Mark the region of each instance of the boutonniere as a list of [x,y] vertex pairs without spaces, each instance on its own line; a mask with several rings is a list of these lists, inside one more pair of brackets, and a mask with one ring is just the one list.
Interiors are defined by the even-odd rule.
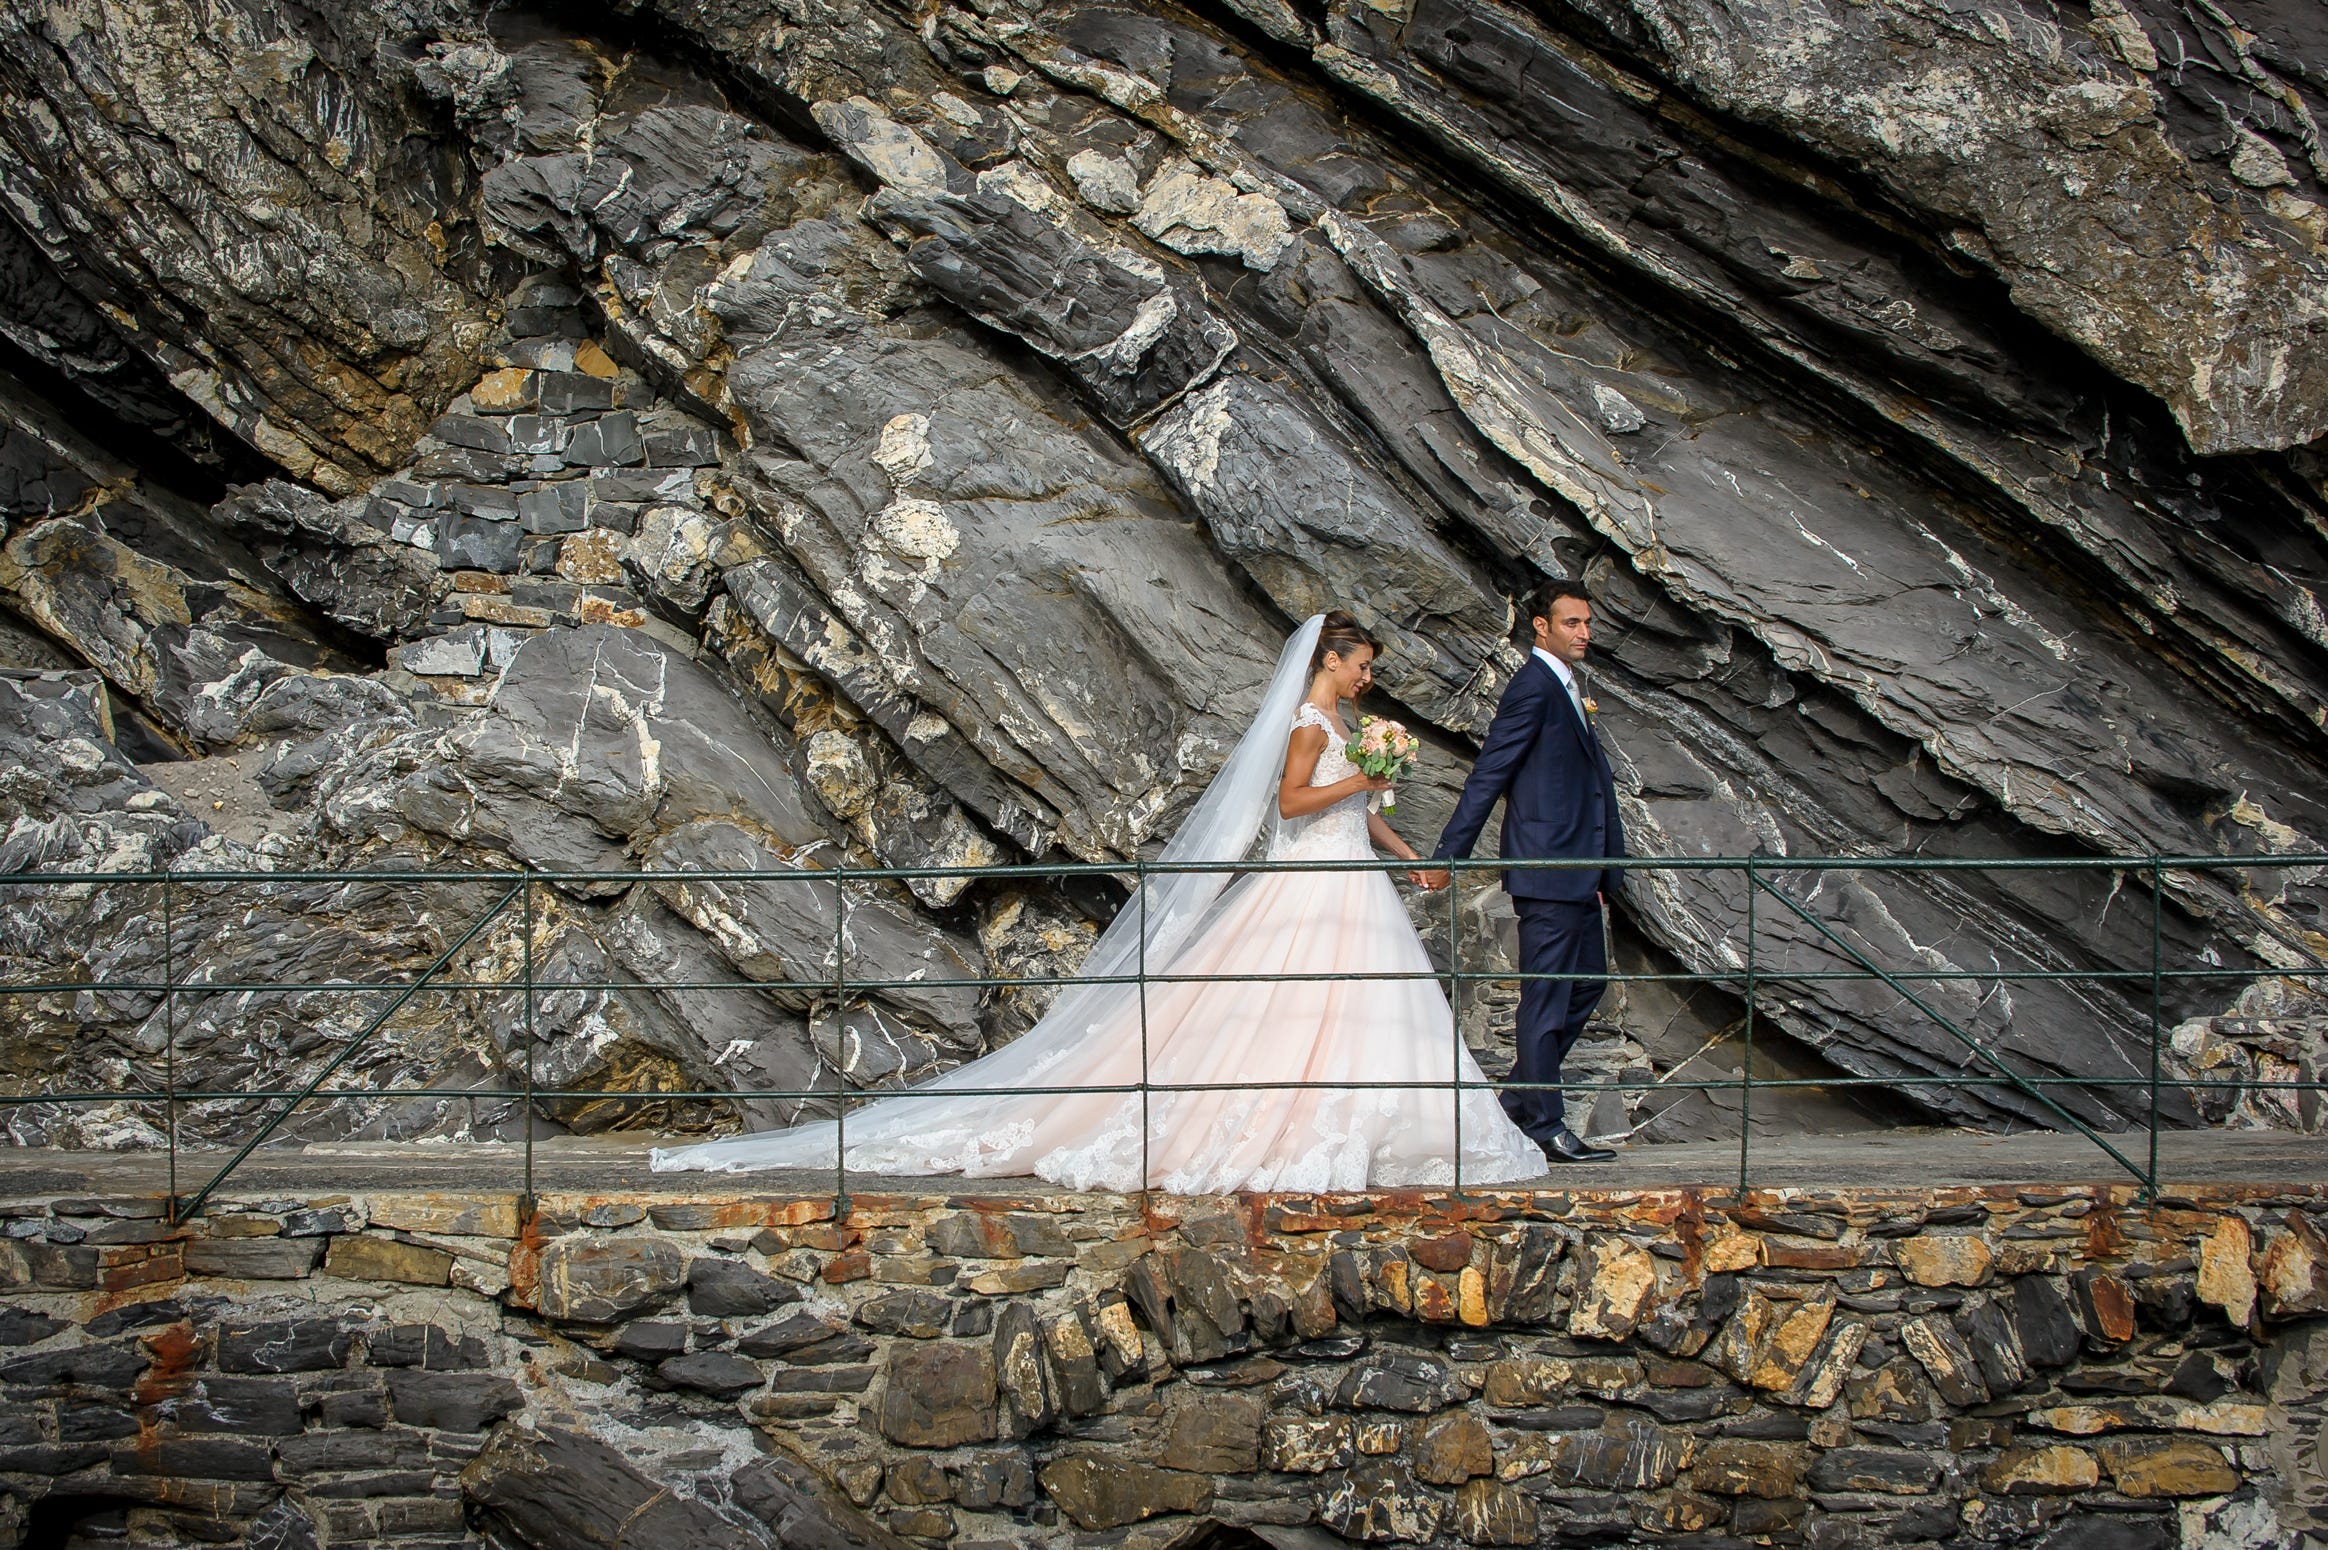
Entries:
[[1589,695],[1583,698],[1582,703],[1584,711],[1588,718],[1597,717],[1597,701]]

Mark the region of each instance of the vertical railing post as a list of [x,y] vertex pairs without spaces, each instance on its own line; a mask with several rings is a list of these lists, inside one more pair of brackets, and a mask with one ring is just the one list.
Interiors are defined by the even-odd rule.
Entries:
[[2159,1168],[2159,1104],[2162,1016],[2162,934],[2163,874],[2159,858],[2154,851],[2150,858],[2152,905],[2151,917],[2150,1032],[2148,1101],[2149,1142],[2145,1201],[2155,1200],[2158,1192]]
[[1758,959],[1756,942],[1758,878],[1754,859],[1750,856],[1745,861],[1746,889],[1746,969],[1741,1080],[1741,1122],[1738,1193],[1742,1200],[1749,1188],[1749,1163]]
[[168,1218],[174,1225],[178,1219],[179,1197],[178,1174],[178,1106],[175,1061],[174,873],[166,861],[162,884],[163,985],[162,996],[165,1030],[165,1127],[168,1161]]
[[1463,1188],[1463,1145],[1461,1071],[1463,984],[1458,901],[1462,868],[1451,865],[1449,870],[1448,905],[1450,984],[1448,997],[1451,1015],[1450,1082],[1453,1128],[1453,1191],[1459,1198]]
[[1139,908],[1136,977],[1139,1014],[1140,1058],[1139,1098],[1141,1114],[1140,1190],[1143,1218],[1151,1208],[1150,1063],[1147,946],[1149,927],[1149,881],[1144,859],[1135,858],[1135,879]]
[[834,1003],[833,1010],[835,1046],[841,1057],[836,1073],[836,1131],[834,1225],[839,1228],[850,1210],[846,1181],[846,1116],[848,1099],[846,1061],[848,1045],[845,1017],[847,990],[845,956],[846,864],[837,870],[834,882]]
[[533,1142],[536,1080],[536,981],[534,957],[536,914],[533,872],[529,865],[524,875],[522,906],[522,975],[523,1104],[520,1117],[523,1152],[523,1185],[520,1202],[520,1220],[531,1221],[536,1201]]

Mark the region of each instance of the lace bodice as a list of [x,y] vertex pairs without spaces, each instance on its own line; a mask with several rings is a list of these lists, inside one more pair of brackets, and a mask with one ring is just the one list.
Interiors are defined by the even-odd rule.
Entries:
[[[1373,859],[1374,853],[1368,831],[1368,793],[1357,792],[1314,814],[1279,821],[1268,852],[1269,859],[1310,860]],[[1293,727],[1315,726],[1328,735],[1308,784],[1313,787],[1329,786],[1359,773],[1345,753],[1346,736],[1315,706],[1305,701],[1294,718]]]

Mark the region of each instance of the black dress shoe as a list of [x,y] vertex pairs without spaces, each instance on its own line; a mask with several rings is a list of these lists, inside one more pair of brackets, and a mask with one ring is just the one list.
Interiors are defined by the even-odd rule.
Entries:
[[1612,1150],[1590,1146],[1570,1130],[1564,1128],[1549,1138],[1538,1138],[1538,1142],[1550,1163],[1595,1163],[1613,1160],[1617,1154]]

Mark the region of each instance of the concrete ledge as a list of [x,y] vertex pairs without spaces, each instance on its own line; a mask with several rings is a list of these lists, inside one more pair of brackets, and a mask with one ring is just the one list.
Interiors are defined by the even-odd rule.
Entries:
[[[1921,1189],[1942,1185],[2117,1185],[2132,1177],[2083,1136],[2051,1134],[1995,1135],[1969,1130],[1903,1130],[1829,1138],[1793,1136],[1754,1144],[1748,1159],[1753,1189]],[[414,1187],[516,1190],[523,1175],[522,1147],[509,1143],[340,1142],[263,1147],[235,1171],[232,1190]],[[830,1172],[799,1170],[733,1174],[652,1173],[647,1153],[667,1138],[626,1134],[538,1141],[534,1155],[536,1191],[646,1191],[672,1199],[703,1195],[773,1197],[833,1192]],[[2199,1185],[2328,1186],[2328,1138],[2283,1131],[2168,1131],[2158,1137],[2162,1188],[2171,1194]],[[162,1195],[167,1189],[167,1159],[161,1152],[65,1152],[22,1148],[0,1150],[0,1197],[52,1192]],[[1683,1187],[1732,1192],[1738,1180],[1739,1149],[1727,1142],[1629,1147],[1610,1164],[1562,1168],[1533,1187],[1601,1191]],[[847,1182],[851,1193],[975,1196],[1058,1192],[1036,1179],[887,1178],[854,1173]],[[179,1153],[179,1190],[191,1194],[227,1159],[226,1151],[189,1149]],[[2147,1161],[2149,1136],[2137,1131],[2109,1138],[2139,1164]]]

